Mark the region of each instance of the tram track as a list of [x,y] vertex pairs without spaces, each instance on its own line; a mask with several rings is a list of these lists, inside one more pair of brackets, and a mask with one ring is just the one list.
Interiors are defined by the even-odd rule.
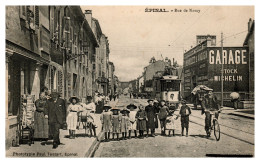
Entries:
[[[240,132],[244,132],[246,134],[250,134],[248,135],[254,136],[254,134],[250,133],[237,129],[224,125],[221,125],[220,123],[220,133],[227,136],[235,139],[246,143],[251,145],[255,145],[253,144],[255,143],[248,140],[246,140],[237,136],[232,135],[226,132],[223,132],[222,127],[226,128],[230,130],[231,128],[231,130],[235,130]],[[190,122],[200,126],[204,127],[204,124],[202,124],[190,119]],[[189,116],[193,117],[204,120],[205,119],[192,115]]]
[[[232,129],[232,130],[236,130],[247,134],[254,135],[254,134],[246,131],[237,129],[223,124],[218,124],[221,126]],[[190,116],[200,119],[205,120],[202,118],[197,116],[191,115]]]

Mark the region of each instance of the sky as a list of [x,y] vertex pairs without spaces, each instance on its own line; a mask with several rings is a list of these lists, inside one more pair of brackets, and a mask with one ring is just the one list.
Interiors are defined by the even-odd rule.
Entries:
[[[154,56],[157,60],[165,58],[174,59],[181,65],[183,64],[183,54],[184,50],[189,50],[191,47],[196,45],[196,35],[206,35],[208,34],[217,36],[217,46],[220,46],[221,32],[223,32],[224,38],[224,46],[242,46],[247,33],[247,25],[249,18],[254,19],[254,7],[250,6],[147,6],[81,6],[82,10],[92,10],[92,16],[98,20],[102,29],[102,32],[109,38],[110,52],[109,60],[113,62],[115,66],[115,73],[119,78],[120,81],[127,81],[135,79],[142,74],[144,67],[148,65],[150,59]],[[151,9],[155,8],[164,9],[171,12],[145,12],[146,8]],[[182,12],[175,12],[175,9],[182,10]],[[183,12],[186,8],[188,12]]]

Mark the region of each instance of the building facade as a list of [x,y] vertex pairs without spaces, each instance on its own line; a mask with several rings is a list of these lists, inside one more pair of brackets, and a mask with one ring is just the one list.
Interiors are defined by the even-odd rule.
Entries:
[[255,46],[254,42],[255,28],[255,22],[250,17],[248,24],[248,33],[243,44],[243,46],[248,47],[249,55],[249,87],[250,99],[254,100],[254,83],[255,79],[254,72],[255,74],[254,67],[254,52]]
[[[229,94],[235,91],[239,93],[242,100],[249,98],[249,54],[247,47],[223,47],[223,55],[221,55],[221,47],[212,46],[212,40],[209,36],[207,39],[200,43],[196,46],[188,51],[184,53],[184,65],[183,69],[184,73],[184,98],[191,99],[191,91],[198,85],[205,85],[213,89],[213,90],[218,97],[218,99],[221,99],[221,79],[223,81],[223,100],[230,100]],[[221,69],[223,63],[223,78],[221,78]]]
[[22,109],[26,102],[31,101],[33,106],[33,101],[39,98],[39,93],[45,88],[52,90],[56,90],[60,92],[62,98],[67,100],[72,96],[76,96],[84,102],[86,101],[86,96],[93,96],[95,92],[99,89],[106,93],[108,89],[109,55],[109,47],[108,38],[103,34],[98,22],[96,19],[92,18],[92,12],[89,10],[83,12],[80,6],[6,6],[6,89],[6,96],[8,100],[6,104],[6,148],[10,147],[11,143],[19,136],[19,119],[22,115]]

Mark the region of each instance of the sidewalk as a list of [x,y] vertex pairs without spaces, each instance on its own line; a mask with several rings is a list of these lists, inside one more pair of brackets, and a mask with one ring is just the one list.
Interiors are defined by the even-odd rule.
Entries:
[[[240,109],[234,110],[236,109],[229,107],[225,107],[225,105],[222,109],[222,113],[227,114],[236,115],[234,116],[239,116],[247,118],[254,119],[255,117],[254,112],[254,108],[252,109]],[[194,108],[193,104],[186,104],[189,105],[192,109]],[[198,110],[202,109],[200,108],[202,107],[198,106]]]
[[[60,130],[60,139],[62,144],[56,149],[52,149],[52,140],[49,140],[45,146],[41,145],[41,141],[36,141],[30,146],[26,144],[23,144],[18,147],[12,147],[8,150],[6,152],[6,157],[90,157],[92,153],[93,150],[97,147],[101,140],[103,136],[101,129],[100,114],[95,114],[95,123],[97,124],[98,128],[96,128],[97,137],[88,137],[88,135],[85,136],[85,131],[83,128],[82,124],[80,125],[80,129],[76,131],[76,136],[78,136],[74,139],[69,139],[68,136],[68,130]],[[114,106],[115,106],[118,101],[118,100],[114,101],[109,102],[109,105]]]

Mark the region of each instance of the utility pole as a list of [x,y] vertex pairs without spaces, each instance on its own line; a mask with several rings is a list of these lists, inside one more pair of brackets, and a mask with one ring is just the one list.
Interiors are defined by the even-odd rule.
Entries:
[[221,57],[222,55],[221,60],[222,58],[221,67],[221,107],[223,107],[223,65],[224,67],[223,60],[223,32],[221,32]]

